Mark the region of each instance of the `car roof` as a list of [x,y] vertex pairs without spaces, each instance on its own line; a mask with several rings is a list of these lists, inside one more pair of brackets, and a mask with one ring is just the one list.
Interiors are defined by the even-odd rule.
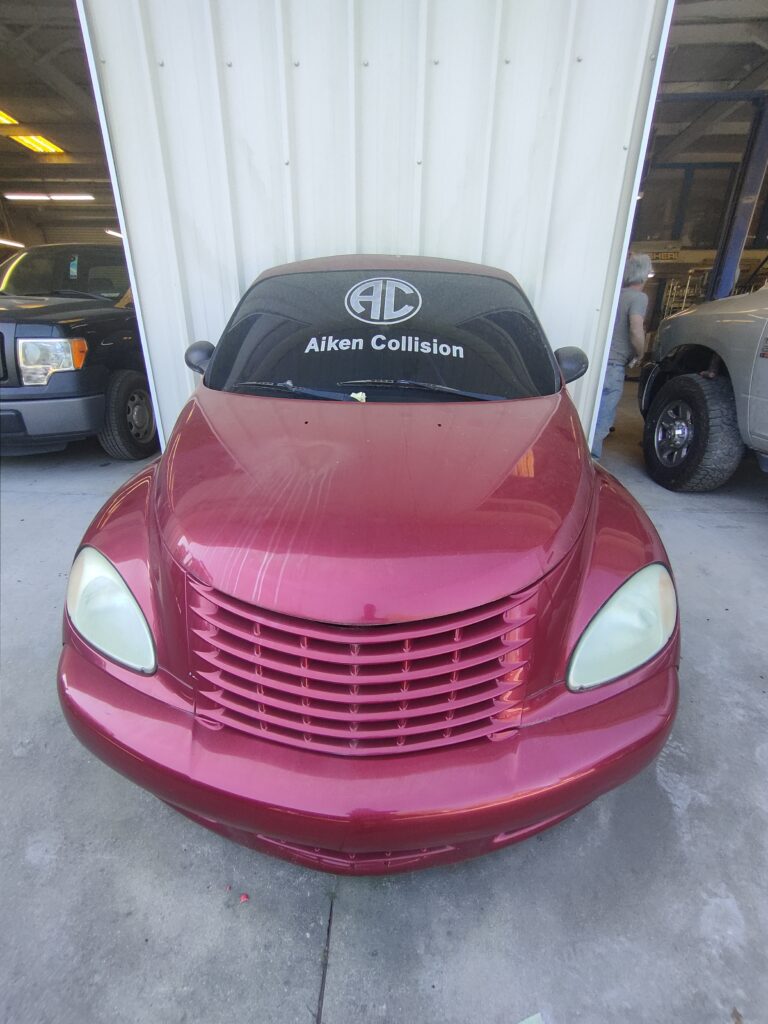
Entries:
[[378,254],[347,254],[309,259],[276,266],[261,273],[254,284],[272,277],[298,273],[308,273],[338,271],[354,271],[380,273],[406,273],[415,271],[449,273],[499,278],[512,284],[519,289],[519,283],[511,274],[499,268],[463,261],[431,257],[408,255],[399,256]]

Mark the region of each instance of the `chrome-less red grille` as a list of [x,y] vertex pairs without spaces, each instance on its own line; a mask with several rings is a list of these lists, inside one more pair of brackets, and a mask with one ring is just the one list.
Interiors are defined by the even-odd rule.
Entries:
[[284,616],[237,600],[189,579],[188,594],[192,668],[197,690],[196,714],[212,726],[222,725],[302,749],[349,756],[391,755],[419,751],[475,740],[504,738],[519,725],[535,614],[534,589],[467,611],[416,622],[363,626],[345,626]]

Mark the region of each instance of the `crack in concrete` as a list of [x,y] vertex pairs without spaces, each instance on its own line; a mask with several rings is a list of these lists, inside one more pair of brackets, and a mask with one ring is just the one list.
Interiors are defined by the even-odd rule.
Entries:
[[322,973],[318,998],[317,1010],[315,1017],[315,1024],[322,1024],[323,1008],[327,975],[329,963],[330,942],[333,917],[334,904],[336,893],[336,888],[331,892],[326,935],[325,943],[322,956]]

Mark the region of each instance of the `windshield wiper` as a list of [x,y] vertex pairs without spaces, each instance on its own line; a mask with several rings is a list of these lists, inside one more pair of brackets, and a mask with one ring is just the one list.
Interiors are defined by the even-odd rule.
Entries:
[[360,385],[368,387],[395,387],[444,393],[471,400],[488,401],[500,400],[501,396],[477,393],[455,388],[441,384],[405,379],[363,379],[361,380],[350,380],[337,382],[338,386],[356,386]]
[[108,302],[106,295],[73,289],[56,289],[44,294],[61,297],[84,297],[102,300]]
[[301,396],[330,400],[343,401],[352,401],[349,396],[334,392],[321,390],[295,385],[289,381],[280,382],[266,381],[242,381],[234,384],[231,390],[238,390],[244,388],[261,388],[275,390]]

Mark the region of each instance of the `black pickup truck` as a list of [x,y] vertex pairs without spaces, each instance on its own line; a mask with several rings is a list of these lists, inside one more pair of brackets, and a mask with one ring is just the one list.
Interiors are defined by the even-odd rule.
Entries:
[[95,434],[107,454],[116,459],[142,459],[157,449],[157,431],[122,245],[57,244],[27,248],[0,264],[0,451],[4,455],[62,450],[69,443]]

